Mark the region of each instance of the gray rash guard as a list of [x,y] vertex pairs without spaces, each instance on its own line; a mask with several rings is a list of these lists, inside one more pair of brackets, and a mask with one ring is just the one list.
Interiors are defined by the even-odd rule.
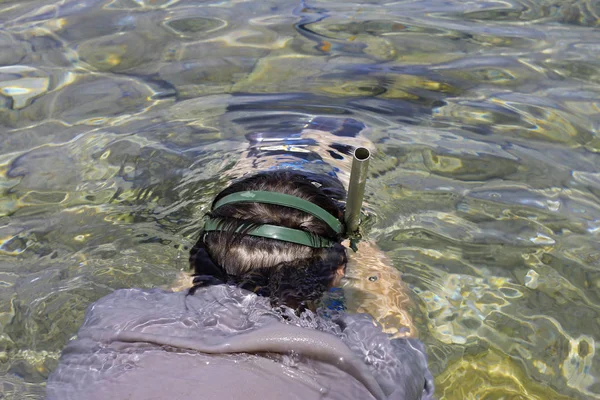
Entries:
[[63,351],[58,367],[50,376],[47,385],[47,400],[140,399],[219,399],[267,400],[272,399],[399,399],[406,400],[431,399],[433,391],[432,377],[428,370],[422,344],[418,340],[390,339],[368,315],[339,313],[327,318],[308,311],[297,317],[292,310],[285,307],[273,309],[267,299],[233,286],[217,285],[199,289],[194,295],[164,291],[134,289],[118,290],[91,305],[76,339],[70,342]]

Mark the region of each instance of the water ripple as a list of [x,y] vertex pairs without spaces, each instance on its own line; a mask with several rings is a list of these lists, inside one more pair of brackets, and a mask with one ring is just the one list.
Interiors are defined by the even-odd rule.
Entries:
[[599,2],[590,0],[490,0],[474,2],[414,0],[322,1],[78,0],[0,1],[0,358],[1,379],[6,399],[42,398],[44,381],[66,341],[75,333],[87,305],[115,288],[168,286],[185,266],[186,247],[192,244],[209,201],[247,162],[248,140],[275,135],[296,135],[304,128],[315,128],[297,148],[313,157],[316,170],[326,162],[342,166],[347,142],[343,132],[324,133],[318,129],[336,129],[336,122],[310,125],[321,116],[333,121],[351,118],[368,127],[355,139],[376,148],[367,189],[367,208],[373,215],[368,233],[394,262],[415,294],[420,312],[415,317],[427,345],[440,399],[488,398],[567,399],[600,398],[600,367],[595,347],[600,339],[600,64],[598,38]]

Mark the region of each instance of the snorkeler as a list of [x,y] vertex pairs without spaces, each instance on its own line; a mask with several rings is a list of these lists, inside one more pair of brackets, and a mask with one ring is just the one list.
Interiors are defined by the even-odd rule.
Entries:
[[432,398],[433,386],[422,343],[415,339],[391,339],[370,316],[320,308],[316,304],[324,292],[339,283],[346,269],[346,250],[342,243],[346,229],[341,208],[321,187],[324,182],[296,171],[285,169],[260,173],[237,181],[216,196],[197,243],[190,251],[190,264],[194,271],[193,287],[184,292],[131,289],[118,290],[91,305],[76,339],[70,342],[63,351],[58,367],[47,382],[47,399],[246,399],[391,399],[414,400]]
[[[233,181],[259,172],[289,169],[299,171],[318,186],[341,207],[351,191],[350,174],[353,152],[361,148],[369,154],[376,146],[365,136],[366,126],[361,122],[352,118],[312,117],[306,123],[301,116],[287,116],[285,127],[273,132],[253,132],[246,135],[248,143],[235,165],[225,169],[225,177]],[[350,313],[367,313],[383,326],[384,331],[395,337],[417,337],[417,330],[412,317],[416,307],[409,295],[410,291],[403,281],[400,273],[374,242],[364,239],[357,243],[358,252],[350,252],[346,274],[342,282],[343,290],[334,290],[338,299],[342,293],[341,306]],[[187,290],[191,283],[188,273],[181,272],[178,279],[169,288],[174,291]],[[239,124],[244,124],[244,120],[234,113],[232,117]],[[361,202],[357,202],[358,209],[354,213],[356,217],[360,214]],[[244,129],[253,130],[253,125]],[[364,173],[361,179],[364,186]]]

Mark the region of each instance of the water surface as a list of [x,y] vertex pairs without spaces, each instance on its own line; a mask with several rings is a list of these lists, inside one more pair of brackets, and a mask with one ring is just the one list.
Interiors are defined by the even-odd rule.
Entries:
[[420,306],[419,330],[428,347],[439,399],[600,399],[600,357],[595,353],[600,327],[600,3],[594,0],[414,1],[318,1],[255,0],[241,1],[142,0],[0,0],[0,361],[1,399],[42,398],[46,378],[55,365],[61,348],[75,334],[88,304],[117,288],[168,286],[186,264],[186,247],[193,241],[209,199],[227,183],[222,174],[233,167],[247,145],[246,134],[260,132],[298,132],[316,117],[353,118],[367,125],[366,135],[377,147],[366,199],[377,218],[369,234],[390,257],[412,288]]

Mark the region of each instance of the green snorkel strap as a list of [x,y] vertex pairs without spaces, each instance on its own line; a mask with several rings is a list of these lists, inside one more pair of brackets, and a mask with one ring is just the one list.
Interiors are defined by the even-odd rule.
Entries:
[[[213,207],[213,211],[225,205],[240,203],[257,203],[272,204],[287,207],[305,212],[312,215],[326,223],[333,230],[338,234],[343,233],[343,226],[341,222],[331,214],[322,208],[306,200],[290,195],[275,192],[263,191],[245,191],[231,194],[224,197],[215,203]],[[255,236],[294,243],[315,248],[324,248],[333,246],[336,242],[305,231],[267,224],[263,224],[251,229],[247,233],[248,235]],[[218,218],[207,218],[204,227],[204,232],[217,231],[223,231],[223,220]],[[244,230],[244,226],[236,229],[236,233]]]
[[[261,237],[288,242],[294,243],[315,248],[324,248],[333,246],[336,242],[324,238],[304,231],[279,226],[264,224],[252,229],[247,233],[248,235]],[[204,229],[205,232],[218,231],[222,231],[223,221],[215,218],[207,218],[205,222]],[[242,226],[235,231],[239,232],[243,230]]]
[[264,191],[245,191],[231,194],[224,197],[217,202],[213,207],[213,211],[224,205],[245,202],[271,204],[278,205],[295,209],[305,212],[312,215],[326,223],[330,226],[332,230],[339,234],[343,233],[343,227],[340,221],[327,211],[311,202],[292,195],[274,192]]

